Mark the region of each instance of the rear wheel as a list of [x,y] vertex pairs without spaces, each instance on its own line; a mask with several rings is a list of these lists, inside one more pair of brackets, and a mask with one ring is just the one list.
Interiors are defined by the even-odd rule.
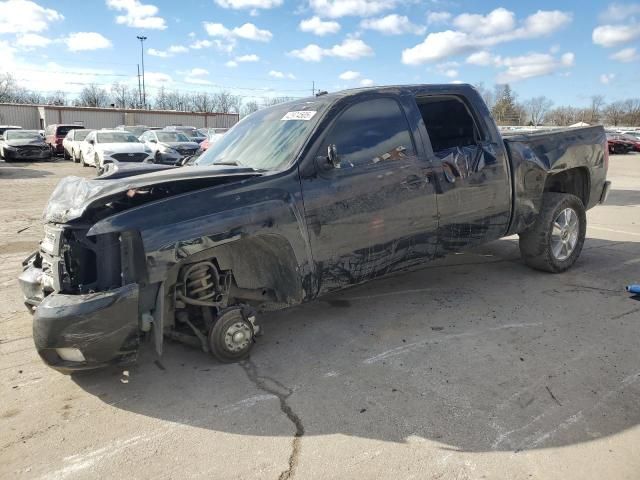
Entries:
[[543,203],[535,224],[524,232],[520,233],[519,245],[522,256],[526,264],[535,269],[555,273],[559,273],[567,270],[576,262],[582,250],[586,233],[586,218],[585,207],[579,198],[570,194],[548,192],[544,194]]
[[208,335],[208,343],[209,349],[213,356],[221,362],[228,363],[239,361],[247,358],[254,343],[254,330],[253,325],[250,320],[246,318],[240,307],[232,307],[222,312],[215,322]]
[[84,158],[84,156],[82,152],[80,152],[80,162],[82,165],[82,167],[86,167],[88,166],[85,161]]
[[65,160],[69,160],[71,158],[69,154],[68,154],[66,149],[63,149],[63,157]]

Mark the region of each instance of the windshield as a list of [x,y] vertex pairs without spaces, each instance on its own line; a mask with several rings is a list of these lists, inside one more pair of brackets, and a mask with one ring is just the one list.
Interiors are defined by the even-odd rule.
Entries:
[[74,132],[74,140],[76,141],[80,141],[84,140],[91,130],[76,130],[78,131]]
[[156,132],[159,142],[189,142],[189,140],[183,133],[175,132]]
[[126,132],[101,132],[97,134],[97,143],[139,143],[139,140],[133,134]]
[[330,101],[323,99],[296,103],[291,102],[260,110],[246,117],[226,133],[199,158],[195,165],[204,166],[219,164],[226,164],[244,166],[258,170],[281,170],[289,165],[319,121],[322,112]]
[[23,139],[42,140],[41,136],[38,131],[18,130],[7,130],[5,134],[7,139],[10,140]]
[[141,136],[144,133],[149,130],[149,128],[145,126],[141,126],[139,127],[127,127],[123,130],[125,131],[133,134],[137,137]]

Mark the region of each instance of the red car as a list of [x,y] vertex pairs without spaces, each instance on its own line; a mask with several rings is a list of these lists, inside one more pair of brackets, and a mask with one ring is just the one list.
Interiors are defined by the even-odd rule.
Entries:
[[619,136],[621,140],[629,142],[633,145],[632,150],[636,152],[640,152],[640,138],[637,137],[633,135],[627,134],[620,134]]
[[84,129],[84,126],[76,124],[53,124],[47,126],[45,130],[45,142],[50,148],[52,155],[64,154],[63,141],[69,131],[73,129]]
[[614,154],[626,154],[632,151],[635,147],[634,143],[623,138],[622,139],[623,135],[611,133],[606,133],[607,138],[609,153]]

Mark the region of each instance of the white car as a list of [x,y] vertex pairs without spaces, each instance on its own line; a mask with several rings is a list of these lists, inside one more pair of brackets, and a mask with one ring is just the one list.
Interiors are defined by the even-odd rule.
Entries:
[[178,164],[184,157],[195,155],[201,147],[197,142],[191,142],[188,137],[181,132],[177,131],[149,130],[142,134],[139,138],[153,153],[155,163],[174,165]]
[[83,166],[93,165],[102,171],[106,164],[153,162],[153,152],[136,138],[134,134],[125,131],[111,130],[97,130],[89,133],[85,139],[80,145],[80,150],[79,159]]
[[65,159],[72,159],[75,163],[79,162],[80,146],[81,143],[87,136],[92,130],[88,129],[71,129],[68,133],[63,140],[63,155]]

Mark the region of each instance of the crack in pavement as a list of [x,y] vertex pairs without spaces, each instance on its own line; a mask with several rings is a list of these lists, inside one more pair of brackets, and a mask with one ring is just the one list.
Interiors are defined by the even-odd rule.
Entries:
[[293,390],[285,386],[276,380],[269,377],[259,375],[255,364],[251,360],[247,360],[240,363],[248,378],[257,388],[278,398],[281,410],[295,427],[295,432],[292,444],[292,449],[289,457],[288,468],[280,474],[279,480],[287,480],[293,478],[297,467],[301,448],[301,438],[305,433],[303,424],[301,420],[288,404],[287,399],[292,395]]

